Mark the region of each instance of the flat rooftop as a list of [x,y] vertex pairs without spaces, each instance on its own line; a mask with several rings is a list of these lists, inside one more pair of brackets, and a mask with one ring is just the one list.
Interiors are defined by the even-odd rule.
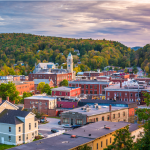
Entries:
[[[66,111],[62,112],[62,114],[68,112],[76,112],[87,115],[87,116],[91,116],[99,114],[101,114],[109,112],[109,106],[101,106],[101,108],[99,109],[93,108],[94,105],[89,105],[90,110],[87,112],[86,111],[81,109],[81,108],[85,107],[85,106],[73,109],[73,110]],[[119,107],[115,106],[112,106],[111,109],[111,111],[115,111],[127,108],[129,107],[121,107],[117,106]]]
[[47,100],[52,101],[56,99],[55,97],[43,96],[30,96],[32,97],[27,97],[24,99],[28,99],[41,100]]
[[31,82],[34,82],[32,81],[0,81],[0,84],[4,83],[7,84],[5,83],[11,82],[15,84],[16,85],[20,85],[27,84]]
[[[88,124],[90,125],[86,125],[82,127],[75,129],[65,133],[63,134],[76,135],[80,137],[83,137],[93,139],[98,138],[105,135],[115,131],[124,127],[130,124],[126,122],[115,122],[103,121],[99,121],[99,122]],[[103,128],[105,127],[103,126],[110,127],[110,129]],[[91,134],[90,136],[88,135]]]
[[63,86],[61,87],[50,89],[53,91],[72,91],[70,90],[81,88],[79,87],[67,87]]
[[79,80],[69,81],[69,83],[76,83],[74,82],[83,83],[87,84],[85,83],[90,84],[97,84],[95,83],[100,84],[109,84],[110,82],[110,81],[106,79],[100,80],[96,80],[98,79],[93,80],[81,79],[83,80]]
[[78,146],[91,141],[91,139],[87,138],[80,137],[76,138],[71,138],[71,136],[69,135],[63,135],[65,134],[61,135],[45,139],[40,140],[33,142],[21,145],[10,149],[11,150],[26,150],[24,149],[29,150],[67,150]]

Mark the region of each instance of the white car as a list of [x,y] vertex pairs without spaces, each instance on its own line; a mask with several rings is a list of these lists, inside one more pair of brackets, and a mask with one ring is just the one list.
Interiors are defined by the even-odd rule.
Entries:
[[71,128],[72,126],[70,124],[61,125],[65,128]]

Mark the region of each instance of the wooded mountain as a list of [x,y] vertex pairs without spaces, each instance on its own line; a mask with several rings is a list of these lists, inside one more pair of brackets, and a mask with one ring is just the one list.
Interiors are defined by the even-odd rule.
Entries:
[[131,49],[135,50],[135,51],[143,47],[135,46],[137,47],[132,47]]
[[[79,58],[83,65],[87,65],[91,70],[99,68],[103,69],[105,66],[110,65],[125,67],[128,67],[130,64],[130,58],[133,54],[132,50],[126,46],[118,42],[114,41],[109,41],[104,39],[102,40],[83,39],[63,38],[59,37],[41,36],[29,34],[17,33],[12,33],[10,34],[0,34],[0,65],[1,67],[5,64],[10,67],[15,66],[13,65],[22,61],[25,65],[27,67],[26,70],[33,70],[34,68],[35,63],[44,62],[50,62],[59,63],[59,65],[66,62],[67,55],[68,55],[70,51],[74,55],[74,63],[78,63],[77,62]],[[77,48],[80,52],[80,56],[75,55],[78,54],[73,50]]]

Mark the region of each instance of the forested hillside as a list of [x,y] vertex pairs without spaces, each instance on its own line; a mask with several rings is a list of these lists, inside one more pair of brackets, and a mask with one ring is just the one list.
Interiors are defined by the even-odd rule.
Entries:
[[[110,65],[125,67],[130,66],[130,54],[132,57],[132,53],[131,49],[120,43],[119,42],[103,40],[81,39],[64,38],[58,37],[50,37],[33,35],[29,34],[17,33],[10,34],[0,34],[0,64],[2,71],[4,64],[12,68],[14,64],[18,64],[15,68],[19,70],[23,69],[20,74],[25,74],[26,71],[28,73],[33,70],[35,63],[44,62],[52,62],[61,64],[66,62],[67,55],[70,51],[74,56],[74,63],[78,63],[77,62],[79,58],[82,64],[90,68],[91,70],[99,68],[103,69],[105,66]],[[80,52],[80,56],[77,56],[73,49],[78,49]],[[18,62],[23,62],[25,65],[25,67],[20,67]]]
[[132,63],[136,64],[134,65],[142,66],[140,67],[148,73],[150,73],[150,44],[148,44],[142,48],[138,49],[135,53],[135,56],[133,57],[135,57]]

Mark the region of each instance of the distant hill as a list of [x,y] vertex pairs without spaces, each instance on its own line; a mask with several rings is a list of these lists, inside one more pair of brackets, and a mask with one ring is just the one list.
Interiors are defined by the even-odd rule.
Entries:
[[133,47],[130,49],[133,49],[135,51],[143,47],[135,46],[137,47]]
[[[91,69],[95,69],[99,68],[102,69],[106,66],[110,65],[123,67],[128,67],[130,64],[130,58],[129,60],[130,53],[134,53],[135,52],[131,52],[131,49],[124,45],[116,41],[110,41],[103,39],[103,40],[81,39],[66,38],[46,36],[41,36],[29,34],[17,33],[12,33],[10,34],[0,34],[0,66],[3,66],[5,64],[8,66],[13,67],[14,64],[21,62],[23,62],[25,66],[29,66],[30,70],[34,69],[34,65],[39,63],[40,62],[51,62],[58,63],[60,66],[62,63],[66,63],[67,55],[68,55],[70,51],[74,57],[74,63],[77,63],[79,58],[81,62],[81,64],[87,65]],[[74,52],[74,48],[75,49],[79,50],[81,56],[77,56],[76,52]],[[80,69],[83,70],[85,69]]]

